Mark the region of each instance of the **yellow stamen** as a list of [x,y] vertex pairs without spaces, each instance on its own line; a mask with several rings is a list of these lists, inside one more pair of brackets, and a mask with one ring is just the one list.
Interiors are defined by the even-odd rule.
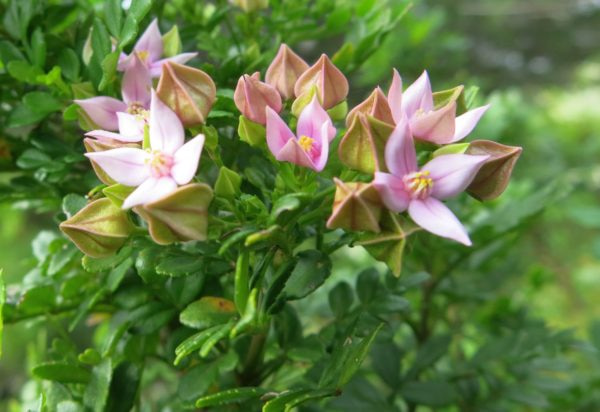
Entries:
[[301,147],[305,152],[309,152],[312,148],[313,147],[314,139],[311,138],[305,135],[302,135],[298,141],[298,142]]
[[149,56],[149,52],[145,50],[143,50],[137,52],[137,55],[142,62],[145,63]]

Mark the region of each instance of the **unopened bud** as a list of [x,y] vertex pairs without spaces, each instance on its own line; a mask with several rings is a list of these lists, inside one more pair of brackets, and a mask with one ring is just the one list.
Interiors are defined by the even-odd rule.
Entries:
[[294,89],[296,97],[300,98],[305,93],[310,93],[313,86],[316,86],[318,95],[320,102],[325,109],[330,109],[345,100],[348,94],[349,88],[348,81],[344,75],[332,62],[324,53],[319,60],[311,67],[302,74],[296,83]]
[[266,82],[278,90],[285,101],[294,97],[294,86],[299,78],[309,67],[307,63],[299,56],[290,49],[286,44],[282,44],[276,56],[267,70],[266,75]]
[[368,98],[358,105],[348,113],[346,120],[346,127],[350,127],[354,118],[358,112],[371,116],[380,121],[393,125],[395,124],[387,98],[381,89],[377,87]]
[[246,117],[254,122],[264,125],[266,122],[266,107],[268,106],[278,113],[281,111],[282,107],[281,97],[278,91],[272,86],[266,83],[260,81],[260,74],[257,72],[252,75],[243,75],[239,80],[234,93],[234,101],[239,111]]
[[380,197],[378,192],[372,183],[349,182],[347,183],[335,178],[336,190],[332,213],[327,222],[327,227],[331,229],[340,228],[353,231],[363,231],[380,232],[379,221],[382,207]]

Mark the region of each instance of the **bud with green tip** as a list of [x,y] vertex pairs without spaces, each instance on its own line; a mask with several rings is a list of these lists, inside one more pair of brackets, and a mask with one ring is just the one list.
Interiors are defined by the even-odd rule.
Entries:
[[213,197],[212,189],[208,185],[200,183],[193,183],[180,187],[166,196],[145,205],[135,207],[134,211],[142,217],[148,224],[149,234],[156,243],[165,245],[178,241],[205,240],[208,226],[208,209]]
[[346,127],[350,127],[355,117],[358,113],[369,115],[380,121],[393,125],[395,124],[387,98],[381,89],[378,86],[370,95],[368,98],[351,110],[346,119]]
[[466,152],[467,154],[480,155],[488,155],[489,157],[476,175],[473,181],[467,188],[467,192],[478,200],[492,200],[500,196],[504,191],[508,185],[514,167],[522,151],[522,147],[504,145],[499,143],[487,140],[476,140],[471,142]]
[[216,98],[216,87],[210,76],[201,70],[173,62],[168,62],[164,64],[157,90],[158,97],[172,109],[186,127],[204,124]]
[[332,213],[327,222],[327,227],[331,229],[340,228],[355,231],[369,231],[378,233],[380,231],[379,222],[382,206],[379,194],[375,187],[371,183],[351,182],[343,182],[335,177],[336,190]]
[[113,204],[111,200],[107,198],[103,198],[94,201],[86,206],[73,216],[60,224],[60,229],[82,252],[91,257],[97,258],[106,257],[112,255],[122,246],[133,231],[134,227],[123,210]]
[[299,56],[290,49],[286,44],[282,44],[276,56],[267,70],[266,75],[266,82],[277,89],[285,101],[294,97],[294,87],[296,82],[299,78],[309,67],[307,63]]
[[332,62],[327,55],[323,54],[317,62],[302,74],[296,83],[294,90],[296,97],[300,99],[305,93],[310,93],[314,85],[316,87],[319,100],[321,104],[326,110],[334,107],[346,99],[349,89],[348,81],[344,75]]
[[219,174],[215,183],[215,194],[218,196],[231,199],[240,193],[240,188],[242,180],[239,174],[232,170],[224,166],[222,166],[219,171]]

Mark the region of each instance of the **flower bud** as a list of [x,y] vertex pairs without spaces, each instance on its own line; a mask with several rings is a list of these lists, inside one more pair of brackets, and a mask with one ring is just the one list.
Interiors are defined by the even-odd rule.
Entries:
[[[102,140],[86,137],[83,142],[87,152],[99,152],[122,147],[130,147],[139,148],[140,146],[134,143],[124,143],[109,139]],[[113,179],[111,179],[97,163],[90,159],[94,171],[101,182],[108,185],[112,185],[116,183]]]
[[250,120],[243,115],[240,115],[239,119],[238,130],[238,134],[241,140],[247,143],[252,146],[259,146],[265,143],[266,139],[266,130],[264,125],[256,123]]
[[234,171],[224,166],[222,166],[219,171],[219,174],[216,181],[214,190],[216,195],[225,198],[234,199],[238,194],[239,196],[242,179],[240,175]]
[[236,5],[246,12],[250,12],[262,9],[268,8],[269,4],[269,0],[230,0],[232,4]]
[[380,229],[378,222],[381,214],[382,207],[379,193],[372,183],[349,182],[345,183],[335,177],[336,190],[332,213],[327,222],[327,227],[331,229],[340,228],[353,231],[363,231],[365,230],[378,233]]
[[393,125],[395,124],[387,98],[381,89],[377,87],[368,98],[351,110],[346,119],[346,127],[350,127],[354,118],[358,112],[369,115],[380,121]]
[[395,126],[376,119],[372,116],[361,113],[357,113],[354,117],[351,125],[348,129],[340,142],[338,150],[338,154],[341,161],[348,166],[356,170],[366,173],[371,174],[377,171],[387,171],[384,158],[385,146]]
[[468,193],[477,199],[482,201],[494,199],[501,195],[508,185],[513,169],[522,151],[521,147],[503,145],[496,142],[485,140],[477,140],[470,143],[466,153],[473,155],[486,155],[490,156],[478,172],[473,181],[467,188]]
[[266,114],[265,110],[267,106],[271,107],[277,113],[281,112],[282,106],[281,97],[276,89],[272,86],[266,83],[260,81],[260,73],[257,72],[252,75],[243,75],[239,80],[234,95],[234,101],[239,111],[247,118],[257,123],[264,125],[266,124]]
[[132,209],[148,223],[149,234],[156,243],[165,245],[178,241],[205,240],[208,226],[208,207],[213,197],[212,189],[208,185],[199,183],[193,183],[180,187],[168,195],[158,200]]
[[266,82],[278,90],[285,101],[294,97],[294,87],[297,80],[309,67],[307,63],[299,56],[290,49],[286,44],[282,44],[276,56],[267,70],[266,75]]
[[109,198],[103,198],[94,201],[87,205],[73,216],[60,224],[60,229],[82,252],[91,257],[97,258],[109,256],[116,252],[124,243],[132,232],[134,227],[127,217],[126,213],[118,207],[113,204]]
[[294,89],[296,97],[300,98],[305,93],[309,93],[313,86],[316,86],[319,99],[324,109],[330,109],[345,100],[348,94],[349,88],[348,81],[344,75],[332,62],[324,53],[319,60],[311,67],[302,74],[296,83]]
[[201,70],[169,61],[164,64],[163,67],[157,90],[158,97],[174,111],[185,126],[193,126],[205,123],[207,117],[216,98],[216,87],[210,76]]

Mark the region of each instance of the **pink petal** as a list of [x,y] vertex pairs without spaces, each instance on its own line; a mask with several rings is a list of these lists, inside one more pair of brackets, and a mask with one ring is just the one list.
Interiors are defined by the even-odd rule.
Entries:
[[120,71],[124,71],[128,68],[132,61],[132,55],[126,55],[125,53],[121,52],[119,56],[119,58],[117,68]]
[[134,51],[139,52],[147,52],[148,56],[145,63],[149,65],[149,64],[158,60],[162,56],[163,50],[163,42],[157,20],[155,18],[147,28],[134,47]]
[[430,176],[433,180],[433,186],[431,195],[438,199],[442,200],[457,195],[466,189],[489,156],[481,156],[461,154],[451,154],[436,157],[423,166],[421,170],[430,172]]
[[375,187],[378,191],[386,207],[393,212],[402,212],[407,209],[411,198],[409,193],[405,189],[405,185],[402,179],[391,174],[382,172],[375,172],[373,183]]
[[412,200],[409,205],[408,212],[414,222],[426,230],[439,236],[455,240],[467,246],[471,246],[471,242],[465,228],[452,212],[440,201],[431,197],[421,200]]
[[388,92],[388,100],[391,110],[394,121],[397,123],[401,122],[403,112],[402,107],[402,81],[401,77],[395,68],[393,71],[393,79],[390,88]]
[[420,109],[427,112],[433,109],[433,99],[431,85],[428,76],[427,71],[424,71],[422,75],[404,91],[402,98],[402,109],[406,115],[410,118]]
[[120,136],[122,136],[118,139],[122,141],[133,142],[143,141],[144,127],[146,123],[143,119],[136,115],[132,115],[128,113],[122,112],[118,112],[117,114],[119,125],[119,132]]
[[485,112],[489,109],[490,105],[486,105],[471,110],[459,116],[455,120],[455,131],[452,143],[460,140],[467,136],[475,127]]
[[318,172],[322,171],[327,163],[329,150],[329,140],[330,129],[333,128],[335,137],[335,128],[332,127],[330,120],[322,125],[320,135],[320,141],[315,141],[315,150],[317,150],[317,154],[311,159],[313,163],[313,169]]
[[[297,132],[297,137],[306,136],[312,138],[320,142],[322,131],[325,131],[325,136],[327,141],[331,141],[335,136],[336,131],[328,114],[321,106],[316,95],[316,93],[311,101],[302,111],[298,119]],[[323,125],[327,123],[331,126],[324,129]]]
[[446,144],[452,142],[455,130],[455,125],[456,103],[453,102],[440,109],[422,114],[415,114],[410,120],[410,124],[411,130],[415,138],[426,141],[438,144]]
[[141,149],[131,148],[119,148],[98,152],[93,152],[87,153],[84,155],[93,160],[114,180],[126,186],[136,186],[140,184],[150,176],[150,170],[147,164],[149,157],[149,153]]
[[417,163],[415,147],[406,116],[402,116],[400,120],[390,136],[385,148],[385,159],[387,168],[391,173],[400,178],[417,170]]
[[266,138],[268,147],[274,156],[278,154],[287,142],[291,139],[295,140],[294,134],[280,116],[270,107],[266,105]]
[[288,140],[286,144],[282,148],[275,156],[277,160],[282,161],[286,161],[305,167],[318,171],[313,161],[305,151],[304,151],[295,138],[293,138]]
[[174,155],[174,164],[171,170],[171,175],[178,185],[182,185],[188,183],[194,176],[197,170],[203,146],[205,141],[205,137],[202,133],[193,138],[176,151]]
[[118,133],[110,132],[102,130],[94,130],[89,132],[84,135],[86,136],[95,138],[101,141],[109,142],[113,140],[130,143],[141,141],[138,137],[126,136]]
[[112,131],[118,130],[118,122],[116,113],[127,109],[127,105],[123,102],[110,97],[101,96],[80,100],[74,100],[86,113],[91,119],[95,123],[102,129]]
[[139,205],[150,203],[160,199],[174,191],[177,187],[176,182],[170,177],[163,177],[159,178],[149,178],[145,181],[125,199],[121,208],[126,209]]
[[134,55],[132,58],[132,63],[125,71],[122,82],[122,94],[124,102],[128,105],[134,104],[138,104],[146,108],[149,106],[151,96],[150,92],[152,85],[152,80],[148,69],[138,56]]
[[173,155],[184,143],[184,130],[180,120],[174,112],[160,100],[153,89],[152,91],[149,128],[150,144],[152,149],[161,151],[169,155]]
[[153,78],[161,75],[162,71],[162,67],[165,63],[169,61],[180,64],[184,64],[198,55],[198,53],[184,53],[176,55],[172,57],[159,60],[151,63],[150,68],[150,73]]

